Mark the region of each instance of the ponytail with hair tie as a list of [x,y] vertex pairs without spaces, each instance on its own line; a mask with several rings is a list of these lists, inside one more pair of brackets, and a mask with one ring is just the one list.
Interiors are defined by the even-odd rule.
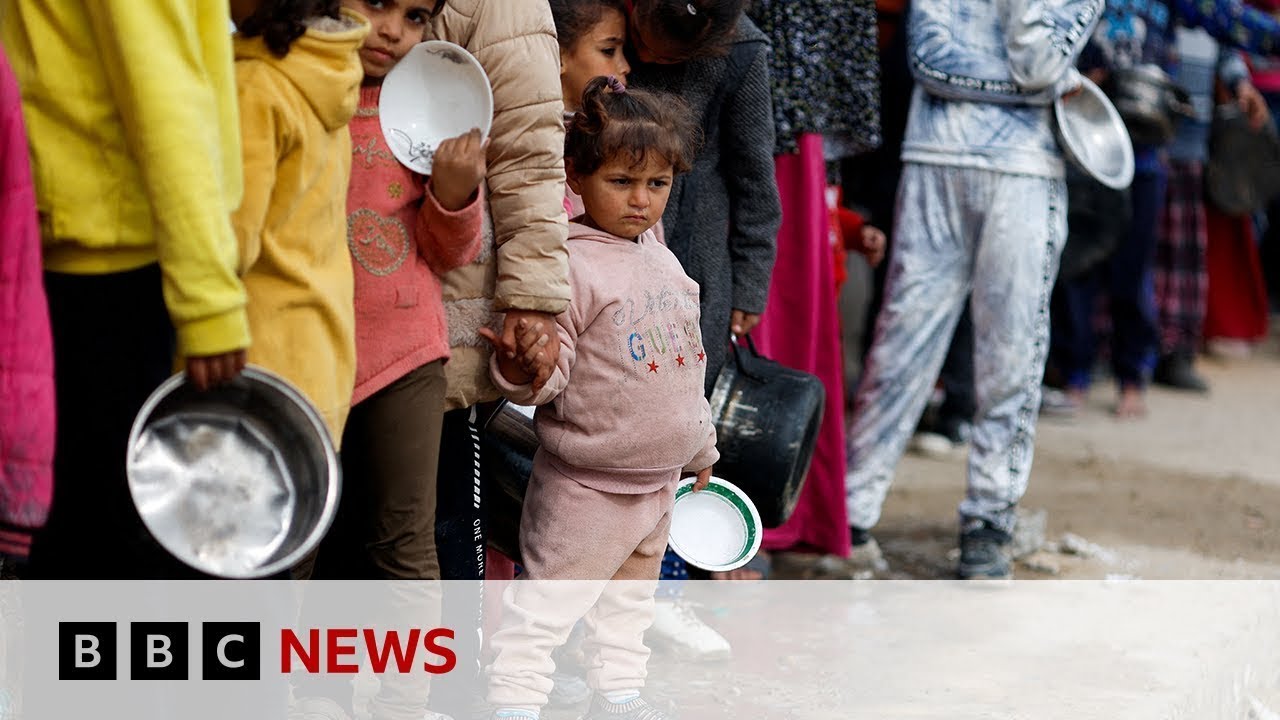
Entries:
[[611,75],[606,78],[607,87],[615,94],[627,94],[627,88],[617,76]]

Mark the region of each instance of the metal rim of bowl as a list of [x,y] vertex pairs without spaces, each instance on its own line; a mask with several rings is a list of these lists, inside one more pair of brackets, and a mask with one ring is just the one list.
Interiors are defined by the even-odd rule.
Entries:
[[[258,366],[248,365],[242,371],[242,376],[279,392],[302,411],[310,426],[320,438],[325,452],[325,463],[330,479],[321,517],[298,548],[278,560],[258,567],[248,573],[224,576],[228,579],[261,579],[289,570],[314,549],[328,531],[337,513],[339,494],[341,490],[341,474],[335,446],[323,419],[303,393],[281,377]],[[153,413],[162,401],[187,382],[186,374],[180,372],[167,379],[151,393],[135,417],[127,443],[125,463],[128,469],[132,454]],[[152,529],[146,517],[139,514],[150,534],[171,556],[178,557]],[[135,502],[133,481],[129,479],[130,498]],[[190,566],[199,571],[212,575],[204,568]]]
[[[1085,170],[1088,174],[1099,182],[1114,190],[1121,190],[1129,187],[1132,182],[1136,168],[1132,142],[1129,137],[1127,128],[1114,105],[1097,85],[1086,77],[1080,77],[1082,90],[1099,100],[1113,126],[1123,129],[1125,139],[1129,141],[1122,146],[1125,158],[1124,169],[1119,177],[1111,177],[1101,176],[1092,169],[1085,166],[1079,159],[1080,155],[1075,146],[1075,138],[1059,127],[1059,134],[1062,139],[1065,150],[1075,164]],[[1054,100],[1055,122],[1061,125],[1065,110],[1065,96],[1059,96]]]

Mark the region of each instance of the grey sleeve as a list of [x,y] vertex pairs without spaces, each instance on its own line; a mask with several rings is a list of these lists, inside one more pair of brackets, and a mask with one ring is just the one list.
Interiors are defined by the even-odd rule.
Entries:
[[1001,7],[1006,35],[1009,68],[1014,81],[1024,90],[1033,92],[1054,89],[1067,72],[1074,69],[1076,60],[1088,41],[1101,15],[1104,5],[1096,0],[1063,3],[1052,8],[1045,0],[1002,0]]
[[913,74],[922,87],[932,95],[954,100],[1027,105],[1045,105],[1079,82],[1073,66],[1101,15],[1104,0],[1069,0],[1051,4],[1045,0],[985,0],[986,7],[996,10],[990,22],[999,22],[1004,34],[1005,58],[995,52],[983,51],[969,36],[973,31],[956,11],[956,4],[950,0],[916,0],[911,7],[908,26],[909,60]]
[[737,89],[726,96],[723,109],[725,124],[722,130],[722,165],[729,196],[730,212],[729,248],[733,278],[732,307],[749,313],[761,313],[765,306],[775,255],[776,238],[781,222],[781,208],[774,167],[775,136],[767,46],[762,43]]
[[1248,67],[1241,52],[1222,45],[1219,50],[1219,54],[1216,72],[1217,79],[1234,93],[1238,85],[1241,81],[1249,79],[1250,75]]

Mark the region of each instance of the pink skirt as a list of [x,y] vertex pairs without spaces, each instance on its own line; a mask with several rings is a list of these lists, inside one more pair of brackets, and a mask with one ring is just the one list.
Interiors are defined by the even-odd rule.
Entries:
[[836,291],[834,260],[825,195],[826,184],[822,137],[809,133],[800,138],[798,153],[776,157],[776,173],[784,217],[777,241],[777,255],[766,311],[753,337],[761,353],[785,365],[815,374],[823,381],[827,396],[824,418],[812,464],[794,514],[779,528],[766,530],[762,545],[765,550],[799,550],[847,556],[850,544],[845,505],[844,385],[841,336]]

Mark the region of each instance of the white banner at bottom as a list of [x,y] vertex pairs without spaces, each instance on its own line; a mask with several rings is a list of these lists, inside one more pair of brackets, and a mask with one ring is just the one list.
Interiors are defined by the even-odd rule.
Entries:
[[658,587],[645,583],[539,582],[484,583],[292,582],[14,582],[0,583],[0,720],[285,718],[301,709],[328,708],[362,720],[422,720],[428,707],[456,718],[487,717],[494,706],[539,707],[545,720],[577,718],[585,712],[590,692],[640,690],[646,701],[674,718],[885,718],[1131,720],[1280,718],[1280,582],[689,582]]

